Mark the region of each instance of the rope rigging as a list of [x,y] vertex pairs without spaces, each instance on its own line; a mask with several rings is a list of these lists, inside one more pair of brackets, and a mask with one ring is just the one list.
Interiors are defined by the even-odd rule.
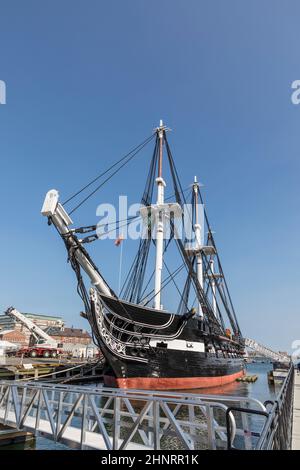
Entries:
[[[178,268],[167,276],[162,282],[162,286],[160,290],[161,292],[170,282],[174,282],[174,278],[182,271],[185,266],[184,267],[184,263],[182,263]],[[154,292],[154,289],[153,289],[142,299],[141,300],[141,304],[142,302],[144,306],[148,305],[154,298],[156,294],[154,294],[149,300],[147,296]],[[145,304],[144,301],[147,300],[147,301]]]
[[[140,240],[140,244],[137,254],[134,259],[121,291],[125,299],[134,303],[141,303],[150,295],[153,290],[145,296],[145,292],[149,283],[153,276],[153,273],[143,290],[143,284],[150,246],[151,234],[152,226],[149,222],[147,239]],[[180,295],[180,303],[177,311],[182,311],[188,307],[188,301],[191,284],[193,284],[196,294],[207,313],[206,315],[219,331],[225,330],[225,326],[219,306],[217,305],[219,321],[215,318],[208,300],[195,275],[194,262],[191,263],[185,252],[184,245],[176,240],[184,263],[188,269],[188,277],[190,281],[186,283],[183,294],[182,295],[175,282],[176,288]],[[164,132],[164,141],[167,151],[168,159],[174,190],[176,202],[182,207],[186,202],[185,194],[190,188],[182,188],[169,145]],[[150,169],[141,203],[147,206],[151,205],[153,193],[153,187],[158,157],[158,139],[157,137],[151,162]],[[165,252],[171,241],[174,237],[174,223],[170,223],[171,235],[169,240],[165,243],[164,250]],[[164,281],[162,285],[162,289],[169,285]],[[171,281],[173,277],[168,269]],[[193,214],[189,214],[190,218],[193,219]],[[152,298],[146,302],[148,303],[153,299]],[[221,299],[224,300],[224,294]]]
[[[242,334],[240,329],[235,311],[232,300],[224,273],[218,253],[218,252],[210,225],[208,218],[206,209],[204,208],[204,214],[205,220],[208,230],[208,242],[210,242],[215,249],[218,263],[218,268],[223,280],[224,284],[223,288],[226,293],[225,297],[227,296],[229,300],[230,310],[228,305],[226,304],[227,313],[230,312],[232,328],[233,324],[236,332],[242,339]],[[204,206],[202,195],[199,190],[200,202]]]
[[68,203],[88,188],[118,165],[117,169],[110,175],[90,193],[79,203],[69,212],[70,215],[76,211],[80,207],[91,197],[103,186],[128,163],[151,141],[152,141],[156,134],[152,134],[151,136],[146,139],[140,144],[133,149],[120,159],[99,175],[79,190],[66,200],[63,204],[64,205]]
[[[207,215],[206,210],[204,210],[205,218],[209,233],[211,236],[213,246],[214,246],[218,262],[219,271],[221,276],[224,281],[225,289],[221,290],[220,286],[218,282],[216,282],[217,289],[231,325],[235,333],[237,333],[241,336],[240,329],[236,317],[231,298],[227,285],[216,246],[214,240],[212,236],[210,227]],[[173,182],[175,189],[176,199],[179,204],[182,205],[182,202],[180,196],[183,192],[175,165],[168,142],[165,136],[165,141],[170,165],[171,173],[173,178]],[[216,301],[217,310],[220,322],[223,330],[225,330],[225,326],[222,314],[217,301]],[[210,264],[207,263],[208,270],[210,270],[211,274],[215,281],[217,280],[211,270]],[[230,309],[226,300],[226,295],[223,294],[225,290],[228,297],[231,308]],[[201,204],[203,205],[203,200],[201,194],[199,190]],[[183,196],[184,203],[186,203],[184,195]],[[195,209],[195,203],[191,206]],[[192,225],[194,229],[194,223],[192,220]],[[203,291],[204,296],[207,298]],[[183,245],[181,248],[184,249]],[[207,257],[204,255],[205,259]]]
[[[213,273],[209,259],[204,252],[200,252],[203,262],[205,280],[202,288],[197,277],[195,265],[196,256],[188,254],[186,250],[187,234],[182,239],[175,237],[176,231],[174,218],[170,217],[170,236],[168,240],[164,240],[163,252],[165,253],[171,242],[175,239],[183,263],[172,273],[164,260],[163,263],[169,275],[162,281],[160,290],[164,290],[169,283],[173,282],[180,297],[177,313],[182,315],[189,310],[189,302],[192,287],[195,292],[202,309],[204,316],[203,320],[208,324],[212,331],[218,334],[225,334],[225,325],[221,309],[223,305],[234,333],[241,334],[219,257],[209,223],[206,211],[204,210],[205,221],[208,229],[207,245],[211,244],[215,249],[219,272],[223,282],[219,282],[218,277]],[[156,296],[157,292],[150,298],[149,297],[155,290],[145,293],[154,275],[154,270],[145,286],[144,282],[151,243],[156,244],[152,236],[153,222],[151,215],[155,179],[159,156],[159,140],[158,133],[154,133],[83,187],[67,199],[63,204],[67,204],[104,177],[102,181],[81,200],[69,213],[70,215],[78,209],[126,165],[156,136],[154,148],[143,194],[140,202],[142,206],[149,208],[148,221],[144,219],[146,236],[140,238],[138,250],[129,269],[120,293],[123,299],[134,304],[148,305]],[[87,317],[92,327],[92,332],[97,330],[96,320],[91,313],[89,296],[85,287],[81,272],[81,268],[74,254],[75,250],[81,250],[95,269],[100,273],[82,245],[91,242],[130,224],[134,220],[138,220],[142,215],[138,215],[122,220],[72,229],[67,236],[62,236],[68,250],[69,260],[77,278],[77,290],[84,304]],[[168,196],[165,200],[169,200],[174,196],[177,203],[182,208],[187,204],[186,193],[192,189],[182,187],[165,131],[163,131],[163,142],[166,148],[167,159],[174,191],[173,195]],[[181,272],[184,267],[187,271],[187,277],[182,292],[179,288],[174,279]],[[192,191],[192,210],[188,215],[194,231],[195,217],[194,191]],[[216,316],[208,297],[209,290],[214,297],[216,308]],[[118,299],[123,310],[131,317],[126,308],[115,293],[109,288],[114,298]],[[97,234],[90,235],[79,240],[75,234],[85,234],[97,230]],[[99,234],[99,227],[109,228],[110,226],[114,227]],[[218,301],[212,287],[214,281],[218,294]],[[200,201],[203,206],[202,196],[199,190]],[[184,218],[182,214],[182,221],[184,226]]]
[[[152,224],[150,219],[147,226],[145,235],[140,239],[138,251],[129,271],[130,274],[127,277],[127,285],[121,289],[124,290],[124,298],[130,302],[139,303],[141,300],[141,295],[149,252],[152,236]],[[153,196],[155,174],[158,158],[159,145],[157,136],[156,138],[155,145],[152,157],[144,191],[141,200],[141,205],[148,207],[151,204]]]

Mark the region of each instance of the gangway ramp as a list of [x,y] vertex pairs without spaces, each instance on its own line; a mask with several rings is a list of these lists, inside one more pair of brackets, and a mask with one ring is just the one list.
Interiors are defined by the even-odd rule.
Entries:
[[[223,449],[234,444],[236,438],[244,449],[253,449],[260,435],[257,429],[253,436],[251,432],[252,420],[250,415],[245,412],[241,418],[234,412],[228,412],[229,407],[251,410],[255,409],[265,414],[266,409],[259,401],[248,397],[224,396],[138,390],[110,389],[103,387],[93,388],[44,383],[1,381],[0,386],[0,423],[22,430],[28,430],[58,442],[66,443],[70,447],[82,449],[118,449],[146,450],[155,449]],[[230,432],[229,442],[226,417],[228,413]],[[262,430],[265,420],[264,416],[260,424]]]

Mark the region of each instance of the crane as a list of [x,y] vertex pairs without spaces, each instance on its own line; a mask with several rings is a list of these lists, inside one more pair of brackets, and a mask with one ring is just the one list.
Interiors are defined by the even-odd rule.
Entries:
[[43,330],[39,327],[32,321],[13,307],[9,307],[5,312],[5,314],[12,317],[23,324],[31,333],[34,337],[36,341],[35,345],[31,347],[27,348],[22,348],[22,352],[31,356],[32,357],[40,356],[47,357],[51,356],[56,357],[61,351],[58,349],[60,346],[56,341]]

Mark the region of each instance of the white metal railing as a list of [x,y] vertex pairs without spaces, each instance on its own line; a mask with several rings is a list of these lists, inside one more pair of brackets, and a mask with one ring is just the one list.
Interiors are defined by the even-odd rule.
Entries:
[[249,414],[233,411],[229,413],[230,429],[230,441],[229,445],[243,449],[251,449],[255,447],[265,423],[265,418],[260,422],[254,421],[251,409],[266,412],[264,405],[257,400],[246,397],[222,396],[136,390],[112,389],[103,387],[95,388],[37,383],[22,383],[3,380],[0,384],[0,423],[19,429],[27,429],[58,442],[66,443],[74,448],[114,449],[223,449],[228,447],[226,420],[226,413],[229,407],[249,409]]

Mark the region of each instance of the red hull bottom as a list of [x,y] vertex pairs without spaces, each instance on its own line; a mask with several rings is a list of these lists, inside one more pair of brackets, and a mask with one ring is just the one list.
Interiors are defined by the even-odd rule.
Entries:
[[106,386],[128,389],[166,390],[181,390],[207,388],[221,386],[232,382],[244,375],[244,370],[230,375],[214,377],[195,377],[173,378],[158,378],[146,377],[138,378],[140,377],[128,378],[116,378],[112,376],[104,376],[104,382]]

